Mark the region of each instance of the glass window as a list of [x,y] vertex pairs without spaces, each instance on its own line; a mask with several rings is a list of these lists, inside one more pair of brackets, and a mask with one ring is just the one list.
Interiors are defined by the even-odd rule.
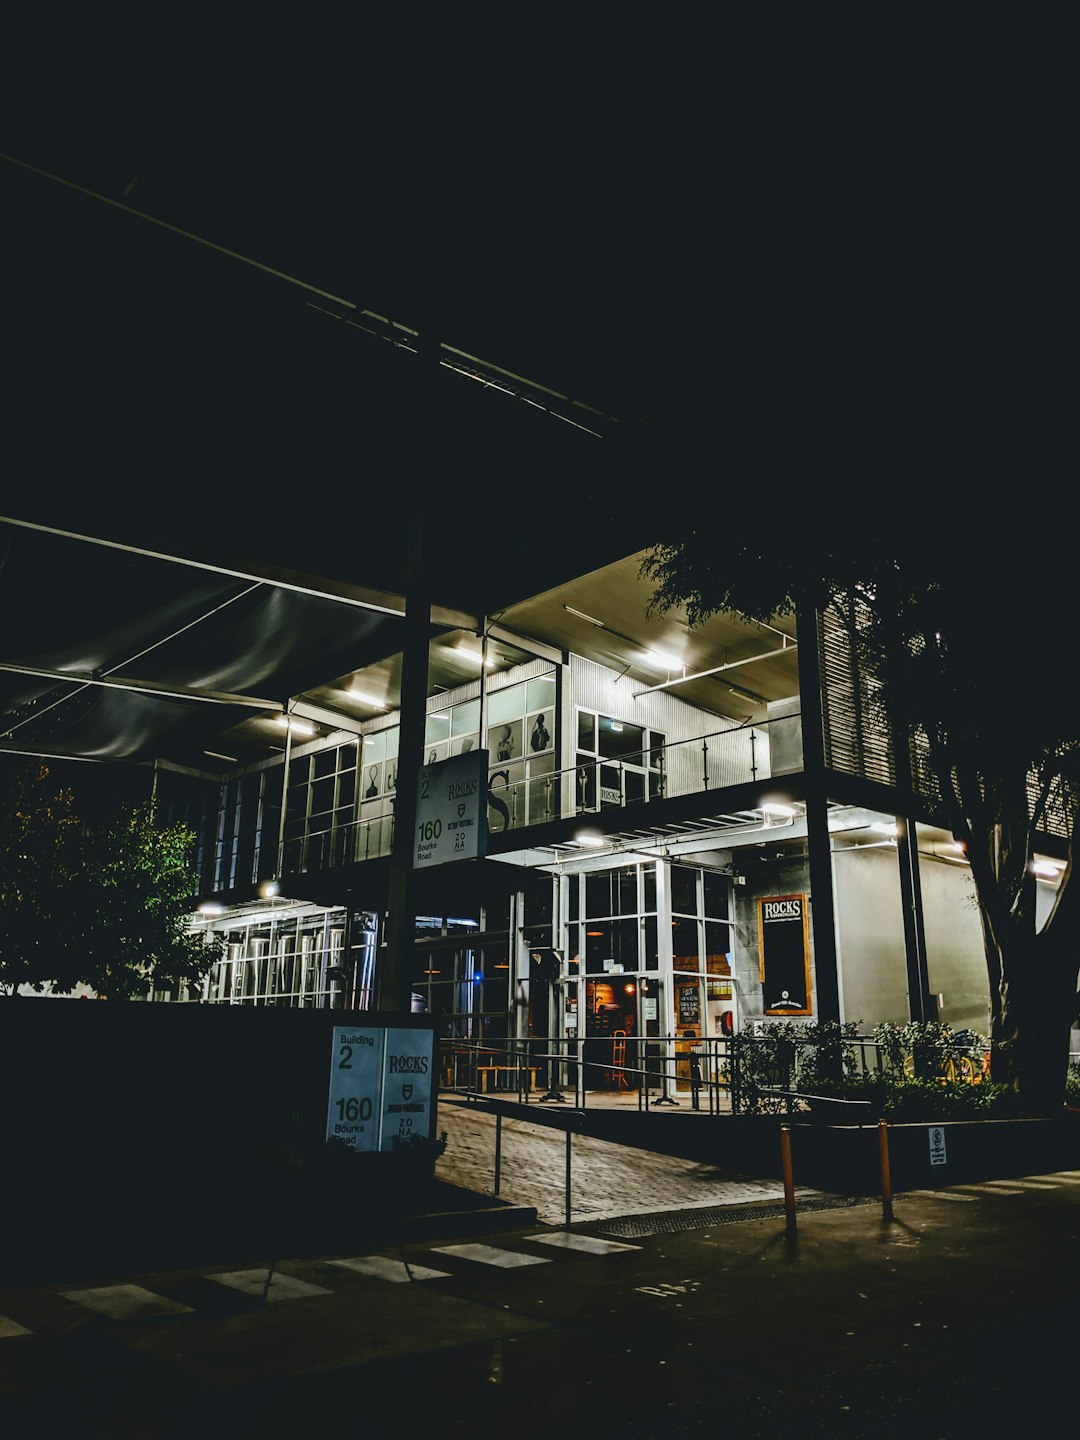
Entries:
[[686,918],[675,918],[672,922],[673,965],[675,969],[696,971],[700,970],[699,930],[698,921]]
[[733,939],[730,926],[725,922],[706,920],[705,925],[705,946],[707,956],[730,955],[733,949]]
[[549,707],[545,709],[530,709],[526,717],[527,742],[529,754],[540,754],[554,750],[554,709]]
[[451,713],[448,709],[430,714],[426,718],[424,739],[426,746],[430,746],[435,742],[448,740],[451,732]]
[[386,731],[364,736],[362,756],[363,762],[366,765],[382,760],[385,754]]
[[355,770],[358,748],[357,744],[346,744],[338,748],[339,770],[343,771]]
[[727,919],[729,914],[729,892],[730,880],[725,876],[714,871],[704,870],[703,875],[704,899],[704,916],[716,919]]
[[354,802],[356,790],[356,777],[355,770],[347,770],[342,773],[339,779],[338,802],[339,806],[351,806]]
[[523,720],[517,719],[488,727],[488,744],[492,764],[502,764],[520,759],[523,755]]
[[604,973],[605,967],[604,962],[610,960],[627,972],[636,972],[639,968],[638,945],[639,923],[634,917],[600,922],[588,922],[585,927],[585,956],[587,973]]
[[526,687],[523,683],[490,694],[488,700],[488,723],[490,736],[495,726],[522,717],[525,709]]
[[601,717],[599,725],[599,754],[605,758],[626,758],[635,757],[640,764],[643,746],[644,732],[643,727],[607,717]]
[[566,882],[568,894],[568,919],[572,922],[577,921],[579,917],[580,897],[580,876],[574,875],[569,877]]
[[683,866],[672,865],[670,870],[672,902],[672,911],[677,913],[696,916],[698,912],[697,891],[697,871]]
[[480,715],[480,701],[477,699],[454,706],[451,712],[451,725],[450,734],[455,737],[473,733],[479,731]]
[[657,908],[656,889],[656,870],[654,864],[650,863],[643,867],[644,893],[644,903],[643,907],[645,912],[656,912]]
[[596,750],[596,716],[590,712],[583,710],[578,710],[578,749],[595,754]]
[[334,802],[335,779],[332,775],[330,777],[316,781],[311,788],[311,811],[313,815],[322,813],[333,808]]
[[556,684],[554,676],[543,676],[527,682],[527,697],[526,708],[531,711],[554,708],[556,692]]
[[337,750],[332,748],[320,751],[313,756],[314,774],[315,778],[320,778],[334,774],[337,768]]

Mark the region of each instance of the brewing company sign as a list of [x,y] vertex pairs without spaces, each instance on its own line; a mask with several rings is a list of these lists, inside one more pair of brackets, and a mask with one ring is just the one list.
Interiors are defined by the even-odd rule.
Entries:
[[758,900],[759,935],[759,962],[764,1013],[776,1015],[807,1015],[812,1013],[809,963],[808,898],[805,894],[762,897]]
[[414,847],[414,869],[427,869],[450,861],[481,858],[486,852],[488,751],[478,749],[422,768],[418,790]]

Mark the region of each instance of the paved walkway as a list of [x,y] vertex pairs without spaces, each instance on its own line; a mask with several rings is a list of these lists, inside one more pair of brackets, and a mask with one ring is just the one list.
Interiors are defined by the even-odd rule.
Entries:
[[[783,1185],[778,1181],[745,1177],[711,1166],[576,1134],[571,1141],[571,1222],[578,1223],[670,1210],[783,1201]],[[565,1221],[566,1133],[561,1129],[504,1116],[502,1122],[499,1198],[515,1204],[534,1206],[541,1222],[558,1225]],[[477,1107],[444,1101],[439,1108],[439,1129],[447,1134],[447,1149],[436,1165],[437,1178],[479,1193],[493,1194],[497,1116]],[[820,1192],[796,1186],[796,1197],[817,1196]]]

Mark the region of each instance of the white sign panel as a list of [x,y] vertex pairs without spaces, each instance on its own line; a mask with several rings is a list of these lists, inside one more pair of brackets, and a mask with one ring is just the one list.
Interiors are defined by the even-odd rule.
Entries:
[[335,1027],[333,1031],[327,1126],[327,1139],[338,1139],[362,1151],[378,1149],[382,1087],[384,1030]]
[[396,1144],[407,1144],[415,1137],[426,1139],[429,1133],[432,1077],[433,1034],[432,1030],[391,1028],[386,1031],[386,1043],[380,1149],[386,1151],[394,1149]]
[[338,1026],[333,1028],[326,1139],[337,1139],[360,1151],[389,1151],[413,1135],[429,1139],[432,1125],[432,1083],[434,1032],[428,1028]]
[[488,751],[478,749],[422,768],[420,773],[414,842],[414,869],[425,869],[452,861],[480,858],[486,853],[487,785]]
[[938,1126],[933,1126],[928,1129],[930,1165],[946,1165],[946,1144],[944,1130]]

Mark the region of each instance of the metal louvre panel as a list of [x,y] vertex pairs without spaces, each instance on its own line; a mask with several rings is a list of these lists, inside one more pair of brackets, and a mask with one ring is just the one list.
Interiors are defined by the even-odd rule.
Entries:
[[[833,605],[820,616],[818,628],[819,660],[822,683],[822,715],[825,762],[829,769],[890,785],[895,784],[895,771],[889,729],[876,699],[881,684],[865,674],[846,624]],[[839,601],[848,607],[854,624],[859,624],[866,602],[855,599]]]

